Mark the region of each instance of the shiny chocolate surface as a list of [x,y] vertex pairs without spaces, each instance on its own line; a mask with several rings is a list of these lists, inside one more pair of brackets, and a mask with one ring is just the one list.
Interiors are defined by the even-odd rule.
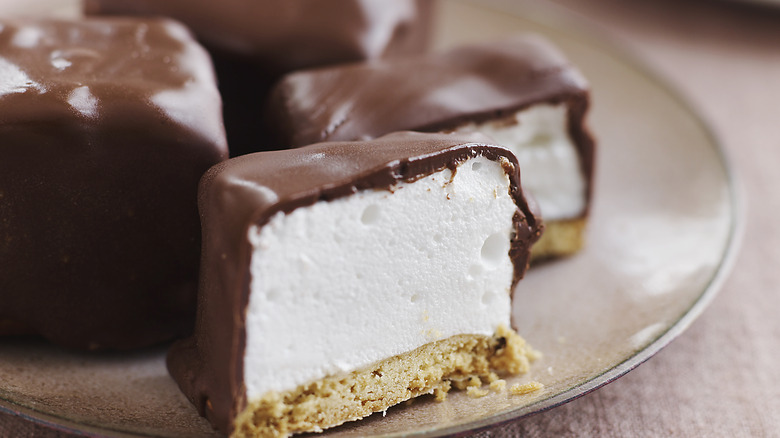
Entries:
[[157,343],[189,333],[193,320],[200,244],[196,197],[197,181],[210,166],[226,158],[227,148],[220,116],[220,101],[208,56],[182,25],[168,20],[94,19],[82,21],[37,21],[21,20],[0,22],[0,253],[0,320],[12,321],[64,346],[87,349],[128,349]]
[[294,70],[350,62],[421,53],[427,49],[432,27],[434,0],[261,0],[227,0],[221,1],[199,0],[87,0],[85,9],[88,14],[166,16],[185,22],[211,51],[214,58],[224,105],[224,117],[232,156],[265,150],[278,149],[264,132],[262,121],[263,104],[272,85],[279,76]]
[[284,72],[302,68],[365,59],[370,59],[392,54],[418,52],[425,47],[429,33],[430,9],[434,0],[330,0],[325,2],[318,0],[225,0],[221,1],[199,0],[87,0],[85,10],[91,14],[140,15],[154,15],[167,16],[181,21],[193,29],[201,40],[214,49],[238,56],[251,58],[265,70]]
[[585,123],[589,102],[589,88],[586,79],[551,43],[539,36],[518,34],[493,41],[462,46],[441,53],[338,66],[295,72],[283,77],[272,90],[266,110],[266,126],[277,147],[297,147],[321,141],[341,141],[371,139],[394,131],[407,130],[431,132],[451,130],[463,124],[504,119],[525,108],[542,103],[567,105],[569,134],[578,150],[584,175],[590,180],[593,172],[594,143]]

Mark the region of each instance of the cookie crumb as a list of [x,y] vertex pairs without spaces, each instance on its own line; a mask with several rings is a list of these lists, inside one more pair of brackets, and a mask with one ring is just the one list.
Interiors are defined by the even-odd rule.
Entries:
[[498,393],[499,393],[503,392],[506,388],[506,381],[501,379],[500,379],[492,381],[489,385],[490,389]]
[[474,398],[480,398],[485,396],[488,395],[489,391],[481,389],[477,386],[468,386],[466,390],[469,397]]
[[[443,402],[446,400],[448,393],[452,386],[450,381],[443,381],[442,384],[436,387],[433,392],[434,397],[437,402]],[[414,400],[413,398],[409,401]]]
[[516,395],[523,395],[538,391],[544,388],[544,386],[541,382],[533,381],[523,384],[517,384],[513,385],[510,389],[511,394]]

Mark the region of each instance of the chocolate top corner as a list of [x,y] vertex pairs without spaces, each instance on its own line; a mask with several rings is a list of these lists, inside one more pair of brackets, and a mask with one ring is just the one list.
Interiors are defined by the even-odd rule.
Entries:
[[78,120],[84,126],[114,126],[131,124],[140,117],[144,120],[154,119],[182,125],[196,136],[226,147],[220,113],[221,104],[209,56],[182,24],[168,19],[106,18],[93,18],[84,20],[0,20],[0,73],[5,79],[0,87],[0,118],[5,124],[47,120]]

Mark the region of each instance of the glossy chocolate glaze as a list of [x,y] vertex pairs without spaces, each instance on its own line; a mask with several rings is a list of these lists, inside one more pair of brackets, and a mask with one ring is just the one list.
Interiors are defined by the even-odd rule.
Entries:
[[108,348],[124,349],[150,345],[189,333],[194,319],[200,243],[196,195],[198,180],[210,166],[226,158],[227,148],[220,116],[220,102],[208,56],[183,26],[169,20],[97,19],[82,21],[5,21],[0,24],[0,320],[12,320],[63,346],[89,349]]
[[245,313],[249,297],[251,245],[247,239],[250,226],[265,224],[277,211],[290,212],[296,208],[349,195],[364,189],[390,189],[400,181],[412,181],[448,167],[452,168],[470,157],[481,155],[493,160],[506,159],[504,167],[510,178],[511,193],[518,207],[515,217],[515,233],[510,252],[515,268],[515,281],[519,280],[527,268],[530,246],[540,236],[542,224],[522,193],[516,159],[508,150],[490,145],[490,140],[478,134],[426,134],[405,132],[392,134],[369,142],[346,142],[324,143],[292,150],[255,153],[229,160],[213,167],[202,179],[199,191],[199,206],[203,223],[204,246],[195,337],[174,344],[168,355],[168,369],[183,391],[198,409],[219,430],[230,433],[234,416],[246,406],[243,378],[243,358],[245,343]]
[[433,132],[451,130],[465,123],[502,119],[532,105],[543,103],[568,105],[569,133],[580,153],[583,172],[588,180],[592,179],[594,144],[584,122],[589,103],[588,85],[585,79],[556,48],[538,36],[520,35],[504,40],[456,48],[445,53],[331,67],[291,73],[280,80],[272,91],[266,111],[267,128],[279,147],[297,147],[321,141],[363,140],[402,130]]
[[262,106],[273,83],[282,74],[299,69],[392,56],[422,53],[428,46],[434,0],[160,0],[87,0],[86,12],[94,14],[164,15],[180,20],[191,28],[213,53],[225,107],[224,117],[232,156],[274,148],[262,131]]
[[421,43],[427,39],[429,28],[419,24],[427,20],[432,0],[327,0],[219,0],[86,0],[86,13],[97,14],[127,14],[168,16],[181,21],[193,29],[200,39],[211,48],[239,56],[251,58],[265,69],[282,72],[319,65],[325,65],[356,60],[371,59],[395,53],[419,53]]

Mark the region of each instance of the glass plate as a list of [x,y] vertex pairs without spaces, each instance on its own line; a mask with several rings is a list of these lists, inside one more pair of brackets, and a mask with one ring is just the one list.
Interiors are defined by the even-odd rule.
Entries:
[[[599,143],[595,196],[586,250],[574,257],[534,267],[518,287],[514,310],[520,333],[545,356],[534,364],[529,375],[507,380],[509,385],[535,380],[544,384],[544,389],[524,396],[511,395],[506,391],[475,399],[454,391],[443,404],[425,397],[324,433],[330,437],[414,435],[433,436],[472,431],[514,420],[567,402],[613,380],[640,364],[682,332],[712,299],[735,252],[739,210],[733,182],[724,154],[711,132],[679,96],[620,51],[579,30],[577,21],[538,3],[498,0],[477,2],[449,0],[441,4],[441,18],[436,40],[438,48],[525,31],[541,32],[557,43],[592,82],[594,104],[590,123]],[[163,348],[129,354],[81,354],[68,352],[42,344],[4,340],[0,342],[0,413],[64,432],[102,436],[207,437],[217,436],[179,391],[165,371]]]

